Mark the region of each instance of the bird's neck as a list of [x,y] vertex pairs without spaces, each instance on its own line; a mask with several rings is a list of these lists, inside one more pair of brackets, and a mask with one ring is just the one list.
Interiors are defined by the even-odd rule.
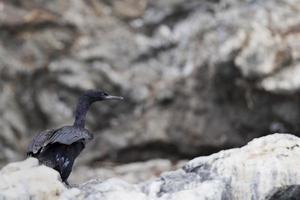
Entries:
[[84,128],[85,126],[85,121],[87,112],[90,106],[93,102],[87,97],[84,97],[84,96],[80,98],[79,99],[76,109],[75,113],[75,117],[74,126],[80,128]]

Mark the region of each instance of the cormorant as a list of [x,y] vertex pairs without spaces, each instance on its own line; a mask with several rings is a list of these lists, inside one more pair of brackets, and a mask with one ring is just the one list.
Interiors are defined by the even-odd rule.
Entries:
[[80,153],[88,142],[93,139],[93,135],[85,128],[85,122],[86,114],[91,104],[97,101],[108,100],[122,100],[124,97],[116,96],[111,96],[104,92],[100,91],[88,91],[79,98],[75,113],[75,120],[73,126],[65,126],[61,128],[48,130],[40,132],[36,135],[28,146],[27,155],[34,157],[38,159],[40,163],[52,168],[59,172],[62,180],[64,182],[68,185],[67,179],[71,173],[73,164],[75,159]]

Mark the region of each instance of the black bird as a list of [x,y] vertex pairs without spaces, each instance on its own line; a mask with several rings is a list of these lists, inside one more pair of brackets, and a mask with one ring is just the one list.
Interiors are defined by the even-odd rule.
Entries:
[[68,185],[67,179],[71,173],[73,164],[76,158],[84,148],[87,143],[88,142],[93,139],[93,135],[85,128],[85,122],[86,114],[91,104],[97,101],[108,100],[122,100],[124,97],[116,96],[111,96],[104,92],[100,91],[88,91],[81,96],[80,96],[77,107],[75,113],[75,120],[73,126],[65,126],[61,128],[48,130],[41,132],[36,135],[28,146],[27,155],[34,157],[38,159],[40,163],[52,168],[59,172],[62,180],[64,182]]

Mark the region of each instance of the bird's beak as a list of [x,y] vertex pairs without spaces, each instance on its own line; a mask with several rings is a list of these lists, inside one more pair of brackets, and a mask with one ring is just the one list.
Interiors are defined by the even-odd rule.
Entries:
[[104,99],[109,100],[123,100],[124,98],[120,96],[113,96],[109,95],[104,97],[106,98]]

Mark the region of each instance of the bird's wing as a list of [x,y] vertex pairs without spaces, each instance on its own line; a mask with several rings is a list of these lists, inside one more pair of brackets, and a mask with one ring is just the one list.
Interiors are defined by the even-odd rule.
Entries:
[[69,127],[64,127],[54,133],[49,139],[46,143],[45,145],[56,143],[67,144],[65,145],[70,145],[75,142],[82,141],[85,143],[93,139],[93,135],[88,131],[84,129],[77,129]]
[[42,149],[45,145],[47,141],[57,130],[58,129],[49,129],[51,130],[46,130],[41,132],[36,135],[28,146],[27,153],[28,155],[32,154],[36,154],[40,151],[42,150]]

